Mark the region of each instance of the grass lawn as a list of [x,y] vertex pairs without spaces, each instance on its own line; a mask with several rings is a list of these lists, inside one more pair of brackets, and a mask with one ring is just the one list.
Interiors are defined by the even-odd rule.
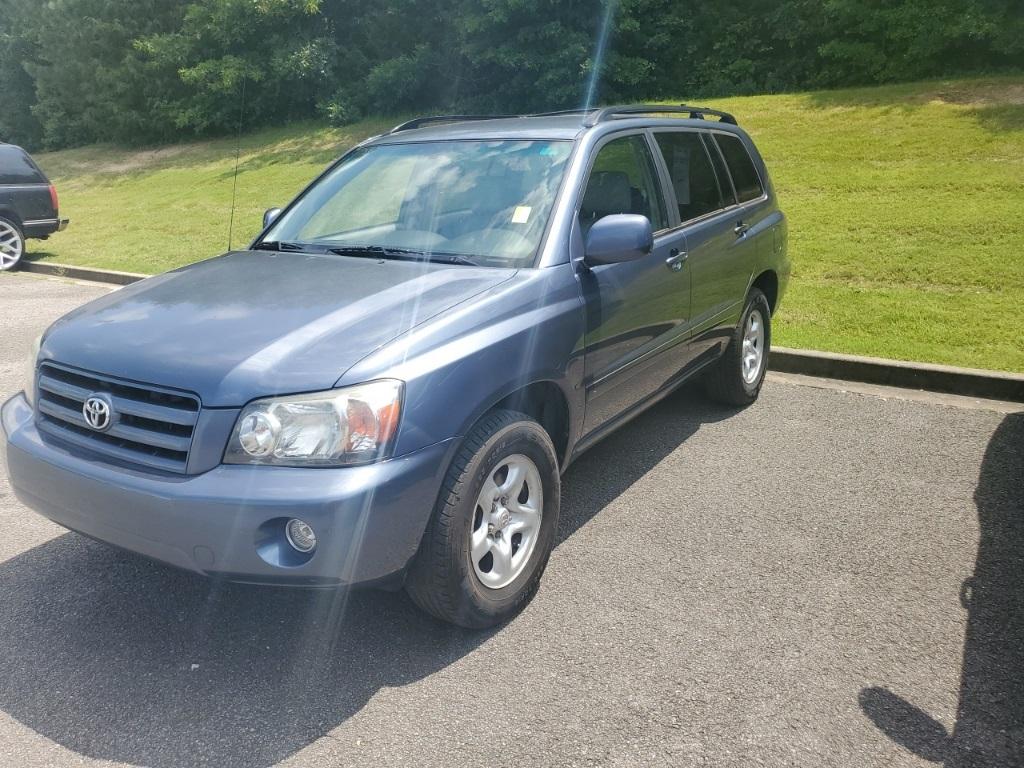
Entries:
[[[775,342],[781,345],[1024,372],[1024,338],[1017,318],[1024,295],[1024,76],[919,83],[876,88],[714,100],[712,105],[734,112],[764,153],[789,220],[794,276],[776,323]],[[73,219],[69,229],[45,242],[31,242],[29,258],[152,274],[226,251],[236,142],[226,139],[140,151],[109,147],[92,147],[38,155],[37,160],[59,186],[63,213]],[[238,248],[258,230],[263,209],[284,203],[333,158],[360,139],[391,127],[399,118],[363,122],[340,130],[307,123],[252,134],[242,138],[233,242]]]

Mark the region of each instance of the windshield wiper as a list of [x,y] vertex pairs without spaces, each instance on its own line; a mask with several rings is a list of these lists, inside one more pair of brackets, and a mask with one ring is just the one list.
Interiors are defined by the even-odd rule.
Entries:
[[299,243],[283,241],[262,241],[256,244],[251,248],[254,250],[287,251],[299,251],[310,250],[309,247]]
[[372,245],[360,246],[359,245],[333,247],[326,249],[331,253],[346,256],[365,256],[384,259],[423,260],[440,263],[456,264],[470,266],[479,266],[479,264],[471,259],[457,254],[438,252],[428,252],[416,250]]
[[338,246],[326,248],[327,252],[344,256],[367,256],[377,258],[403,258],[409,256],[420,256],[419,252],[410,250],[393,248],[386,248],[382,246],[368,245],[354,245],[350,246]]
[[456,264],[470,266],[481,266],[478,262],[465,256],[459,255],[460,254],[436,252],[428,256],[431,262]]

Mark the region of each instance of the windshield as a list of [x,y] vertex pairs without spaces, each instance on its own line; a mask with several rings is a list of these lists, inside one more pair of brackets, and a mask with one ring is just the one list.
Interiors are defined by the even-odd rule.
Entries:
[[456,141],[383,145],[356,150],[315,185],[270,230],[262,240],[356,253],[363,248],[418,254],[443,260],[445,255],[479,264],[509,267],[531,266],[538,247],[573,144],[563,141]]

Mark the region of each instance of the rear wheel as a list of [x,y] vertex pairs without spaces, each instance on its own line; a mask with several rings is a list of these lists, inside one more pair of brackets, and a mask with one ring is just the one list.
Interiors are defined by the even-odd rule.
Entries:
[[740,321],[732,335],[725,352],[705,378],[705,389],[710,397],[726,404],[742,406],[751,404],[757,399],[766,373],[771,340],[771,317],[770,308],[764,293],[754,287],[750,292]]
[[406,582],[406,590],[419,607],[446,621],[469,628],[483,628],[503,622],[514,615],[533,597],[553,546],[559,509],[560,481],[557,458],[549,436],[538,423],[522,413],[501,410],[486,415],[465,440],[448,471],[439,499]]
[[12,269],[19,263],[24,253],[24,237],[21,229],[17,223],[4,217],[0,217],[0,271]]

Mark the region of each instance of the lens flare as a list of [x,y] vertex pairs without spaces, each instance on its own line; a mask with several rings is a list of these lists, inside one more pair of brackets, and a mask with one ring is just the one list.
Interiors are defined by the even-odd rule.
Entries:
[[583,110],[589,110],[594,103],[598,85],[603,66],[615,11],[617,7],[617,0],[606,0],[603,18],[596,42],[594,54],[591,60],[591,70],[583,106]]

